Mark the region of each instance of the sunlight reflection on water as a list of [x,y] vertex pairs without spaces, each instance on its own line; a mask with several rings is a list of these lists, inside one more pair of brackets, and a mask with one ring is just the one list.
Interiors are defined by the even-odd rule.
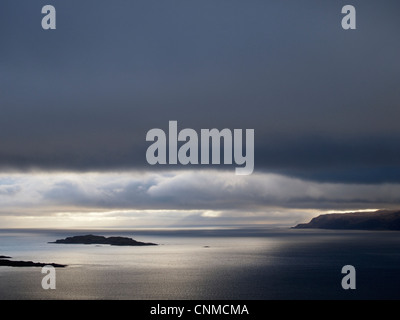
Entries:
[[[187,236],[174,233],[167,235],[142,232],[98,232],[96,234],[128,236],[140,241],[160,243],[160,246],[132,247],[123,247],[100,245],[48,244],[48,242],[71,235],[71,231],[13,232],[2,230],[0,234],[1,248],[0,255],[10,255],[15,260],[28,260],[68,264],[66,268],[57,270],[57,290],[43,290],[40,284],[43,276],[38,268],[22,268],[0,267],[0,299],[297,299],[398,298],[400,255],[396,252],[400,241],[400,232],[372,232],[287,230],[264,231],[259,233],[234,237],[231,233],[226,236],[204,235]],[[340,287],[341,267],[346,264],[354,264],[358,271],[359,289],[352,293],[346,292]],[[376,274],[386,274],[383,279],[377,278]]]

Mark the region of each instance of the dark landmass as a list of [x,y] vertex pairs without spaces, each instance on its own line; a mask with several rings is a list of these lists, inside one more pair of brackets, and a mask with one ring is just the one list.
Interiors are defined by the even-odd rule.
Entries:
[[340,213],[324,214],[314,218],[308,223],[299,224],[292,228],[301,229],[317,228],[320,229],[331,229],[354,230],[400,230],[400,211],[379,210],[374,212],[355,212],[339,214]]
[[51,266],[55,267],[60,268],[66,267],[66,265],[51,263],[44,263],[29,261],[13,261],[8,259],[12,257],[4,256],[0,256],[0,266],[22,267],[38,267]]
[[154,243],[146,243],[137,241],[131,238],[123,237],[108,237],[92,235],[85,235],[83,236],[78,236],[68,237],[65,239],[60,239],[50,243],[73,244],[107,244],[117,246],[143,246],[158,245]]

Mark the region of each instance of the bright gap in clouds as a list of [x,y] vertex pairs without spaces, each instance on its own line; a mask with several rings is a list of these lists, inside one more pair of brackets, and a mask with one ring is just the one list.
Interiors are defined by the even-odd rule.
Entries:
[[311,218],[321,213],[363,210],[374,208],[396,208],[400,202],[400,184],[347,184],[314,182],[268,173],[255,173],[250,176],[237,176],[228,171],[217,171],[213,170],[197,171],[183,171],[145,172],[134,171],[114,172],[65,173],[61,172],[45,173],[4,173],[0,175],[0,222],[2,227],[69,228],[95,228],[118,227],[124,228],[161,227],[239,226],[269,224],[291,226],[300,222],[306,222]]

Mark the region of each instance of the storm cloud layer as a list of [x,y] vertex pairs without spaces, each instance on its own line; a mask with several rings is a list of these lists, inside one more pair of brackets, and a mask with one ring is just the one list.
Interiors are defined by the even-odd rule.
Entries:
[[[153,128],[167,129],[169,120],[177,120],[180,128],[255,129],[255,170],[322,182],[367,183],[392,183],[400,181],[400,128],[397,123],[400,116],[400,42],[398,38],[400,6],[398,1],[353,1],[357,14],[357,30],[344,31],[341,27],[343,1],[140,1],[51,1],[3,0],[0,5],[0,35],[2,40],[0,66],[0,165],[3,170],[39,169],[46,171],[80,171],[151,170],[159,169],[148,165],[145,159],[147,131]],[[57,11],[57,30],[41,30],[41,7],[47,4],[53,4]],[[181,169],[179,165],[160,169]],[[4,188],[0,194],[15,192]]]
[[2,226],[65,226],[83,225],[98,226],[167,226],[230,225],[270,223],[289,225],[306,221],[321,212],[375,209],[380,208],[397,208],[400,203],[400,184],[386,184],[376,185],[311,182],[274,174],[257,173],[250,176],[236,176],[228,172],[216,172],[212,170],[199,172],[181,170],[151,173],[134,172],[78,173],[30,173],[0,174],[0,222]]

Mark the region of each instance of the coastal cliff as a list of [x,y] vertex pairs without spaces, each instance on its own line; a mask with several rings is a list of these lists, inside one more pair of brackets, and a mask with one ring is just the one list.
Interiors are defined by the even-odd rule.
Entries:
[[325,214],[315,217],[308,223],[297,224],[294,228],[297,229],[308,229],[312,228],[323,229],[336,229],[359,230],[400,230],[400,211],[379,210],[374,212],[361,212],[339,213]]

